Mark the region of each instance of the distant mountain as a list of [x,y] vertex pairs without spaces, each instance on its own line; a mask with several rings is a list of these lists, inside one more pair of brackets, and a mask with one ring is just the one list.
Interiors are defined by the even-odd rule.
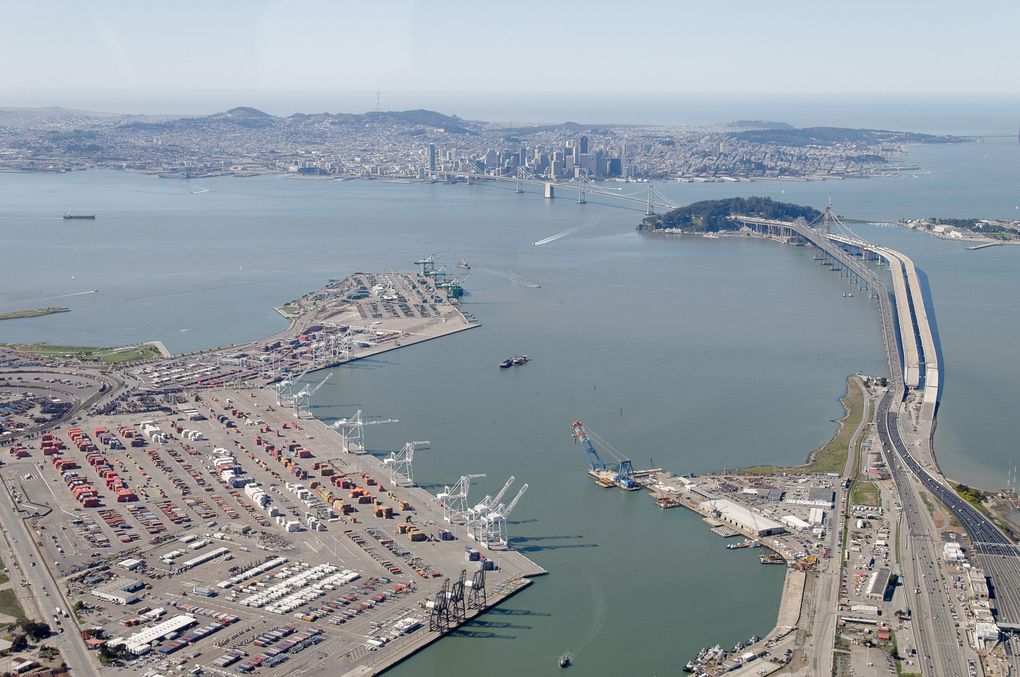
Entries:
[[739,120],[726,123],[724,126],[731,129],[740,130],[783,130],[796,129],[791,125],[784,122],[778,122],[763,120]]
[[464,133],[478,128],[477,124],[430,110],[420,109],[401,111],[378,111],[359,114],[337,113],[321,113],[313,114],[299,113],[284,117],[278,117],[250,107],[237,107],[223,112],[205,116],[184,117],[157,122],[137,121],[126,123],[124,127],[140,130],[149,127],[165,131],[176,130],[212,130],[219,128],[235,130],[242,129],[267,129],[271,128],[290,129],[347,126],[360,126],[374,124],[441,129],[449,133]]
[[854,143],[868,145],[907,143],[950,143],[965,142],[971,140],[960,137],[933,135],[899,131],[826,127],[797,128],[787,126],[764,129],[757,129],[727,133],[731,137],[745,142],[800,147],[812,145],[822,146],[843,143]]

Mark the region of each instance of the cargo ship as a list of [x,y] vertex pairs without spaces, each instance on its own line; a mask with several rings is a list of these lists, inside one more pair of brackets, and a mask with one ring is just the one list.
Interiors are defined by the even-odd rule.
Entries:
[[95,220],[96,216],[93,214],[73,214],[69,212],[65,212],[63,216],[63,220]]

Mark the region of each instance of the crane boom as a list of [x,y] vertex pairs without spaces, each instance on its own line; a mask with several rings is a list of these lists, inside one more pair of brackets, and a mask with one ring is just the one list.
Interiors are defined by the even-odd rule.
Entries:
[[573,435],[576,441],[580,441],[584,449],[589,467],[590,471],[606,470],[607,466],[600,456],[590,440],[581,420],[575,420],[573,423]]

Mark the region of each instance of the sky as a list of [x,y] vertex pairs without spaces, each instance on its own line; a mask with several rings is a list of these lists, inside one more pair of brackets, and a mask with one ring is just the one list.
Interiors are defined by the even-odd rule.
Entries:
[[108,105],[105,109],[172,107],[179,109],[228,93],[302,93],[302,102],[345,103],[354,110],[375,108],[375,91],[398,99],[410,92],[456,92],[509,97],[530,92],[594,97],[616,94],[755,94],[853,93],[1020,94],[1020,51],[1015,48],[1015,31],[1020,22],[1020,1],[961,3],[938,0],[824,2],[795,0],[628,2],[403,0],[373,2],[224,0],[212,2],[0,0],[0,105]]

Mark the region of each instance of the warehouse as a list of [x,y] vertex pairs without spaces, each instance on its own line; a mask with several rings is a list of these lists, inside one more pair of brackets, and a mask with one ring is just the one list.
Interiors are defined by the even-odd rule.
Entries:
[[162,639],[170,634],[175,633],[194,625],[197,621],[194,617],[186,615],[178,615],[159,624],[141,631],[124,640],[113,640],[111,644],[123,643],[130,652],[135,655],[147,653],[152,642]]
[[700,502],[701,510],[710,514],[725,523],[760,537],[781,534],[787,531],[783,525],[727,499],[717,499]]
[[92,589],[91,594],[100,599],[120,605],[127,605],[136,602],[139,598],[136,592],[144,587],[142,582],[134,579],[122,578],[116,580],[114,583],[101,589]]
[[870,578],[867,591],[867,597],[874,599],[883,599],[889,584],[891,575],[890,569],[884,567],[873,573]]

